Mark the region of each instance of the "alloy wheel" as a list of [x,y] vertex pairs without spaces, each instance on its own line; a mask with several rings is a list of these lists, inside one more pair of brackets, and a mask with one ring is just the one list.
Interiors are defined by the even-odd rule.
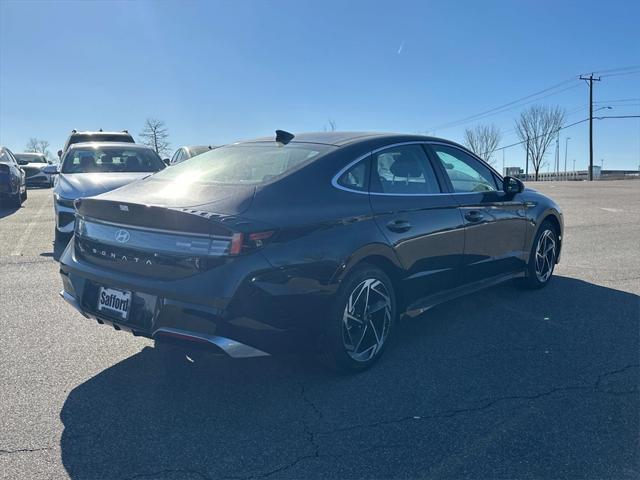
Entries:
[[375,278],[368,278],[361,282],[354,288],[349,297],[343,313],[342,329],[343,343],[346,351],[353,360],[360,362],[366,362],[372,359],[382,348],[388,336],[391,323],[392,306],[389,294],[383,282]]
[[551,275],[555,264],[556,254],[556,243],[555,236],[552,230],[545,230],[540,237],[536,246],[535,271],[538,281],[543,283],[547,281]]

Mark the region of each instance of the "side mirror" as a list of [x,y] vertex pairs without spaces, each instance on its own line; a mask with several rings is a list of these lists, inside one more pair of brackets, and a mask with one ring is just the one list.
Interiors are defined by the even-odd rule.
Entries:
[[505,193],[514,195],[522,192],[525,188],[524,183],[515,177],[505,176],[503,179],[503,189]]
[[169,158],[165,158],[164,160],[163,158],[163,162],[168,166],[170,165],[170,160]]
[[47,165],[47,166],[42,169],[42,170],[45,174],[49,174],[54,175],[59,173],[57,165]]
[[63,152],[62,150],[58,150],[57,154],[59,158],[60,159],[61,159]]

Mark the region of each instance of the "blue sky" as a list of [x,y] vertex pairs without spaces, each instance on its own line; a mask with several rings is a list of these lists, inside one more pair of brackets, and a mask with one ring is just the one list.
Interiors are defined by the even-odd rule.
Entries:
[[[70,129],[124,129],[139,133],[147,116],[165,120],[173,146],[207,143],[216,144],[271,134],[277,127],[295,132],[320,130],[333,118],[339,130],[364,130],[432,133],[461,142],[464,129],[474,123],[434,131],[434,127],[493,108],[584,73],[640,64],[640,1],[416,1],[294,1],[216,2],[178,1],[41,2],[0,0],[0,142],[16,151],[22,150],[30,136],[47,139],[53,152],[62,145]],[[595,122],[595,160],[605,159],[605,168],[637,168],[640,163],[640,119],[609,120]],[[595,85],[595,101],[635,99],[611,104],[616,108],[598,113],[612,115],[640,115],[640,73],[606,77]],[[588,90],[586,84],[575,79],[538,103],[563,105],[569,113],[567,123],[587,117]],[[561,157],[564,161],[564,138],[569,135],[569,165],[575,157],[577,168],[585,168],[588,158],[587,123],[563,131]],[[518,141],[512,128],[521,107],[480,120],[494,123],[504,131],[503,145]],[[505,151],[506,165],[524,165],[524,149],[517,147]]]

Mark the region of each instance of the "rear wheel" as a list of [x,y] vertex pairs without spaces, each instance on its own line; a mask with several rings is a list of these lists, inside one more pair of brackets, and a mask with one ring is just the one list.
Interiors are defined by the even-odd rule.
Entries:
[[393,285],[387,275],[379,268],[369,265],[360,265],[344,280],[337,294],[331,309],[322,345],[322,360],[331,367],[344,372],[355,372],[362,371],[372,366],[380,357],[389,338],[396,316],[396,303]]
[[24,192],[21,195],[21,201],[23,202],[27,200],[28,195],[27,191],[27,187],[25,186]]
[[535,289],[541,288],[547,285],[552,276],[555,266],[559,250],[559,245],[558,234],[555,228],[551,222],[545,221],[540,227],[533,242],[532,249],[526,271],[526,277],[519,283],[526,288]]

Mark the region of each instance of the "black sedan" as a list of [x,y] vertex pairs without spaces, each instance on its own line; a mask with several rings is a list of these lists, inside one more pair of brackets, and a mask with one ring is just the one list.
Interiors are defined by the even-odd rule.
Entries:
[[27,198],[26,174],[20,167],[14,155],[8,148],[0,146],[0,201],[6,202],[12,207],[19,208]]
[[61,257],[62,296],[86,317],[156,340],[159,347],[169,339],[188,345],[207,345],[238,358],[299,349],[318,353],[328,364],[342,370],[355,371],[367,368],[380,357],[400,315],[420,312],[442,302],[512,278],[526,287],[538,288],[548,284],[561,250],[563,219],[559,208],[552,200],[509,177],[503,177],[465,148],[446,140],[424,136],[334,132],[293,135],[279,130],[276,137],[232,144],[211,151],[117,190],[76,202],[77,217],[74,238]]

